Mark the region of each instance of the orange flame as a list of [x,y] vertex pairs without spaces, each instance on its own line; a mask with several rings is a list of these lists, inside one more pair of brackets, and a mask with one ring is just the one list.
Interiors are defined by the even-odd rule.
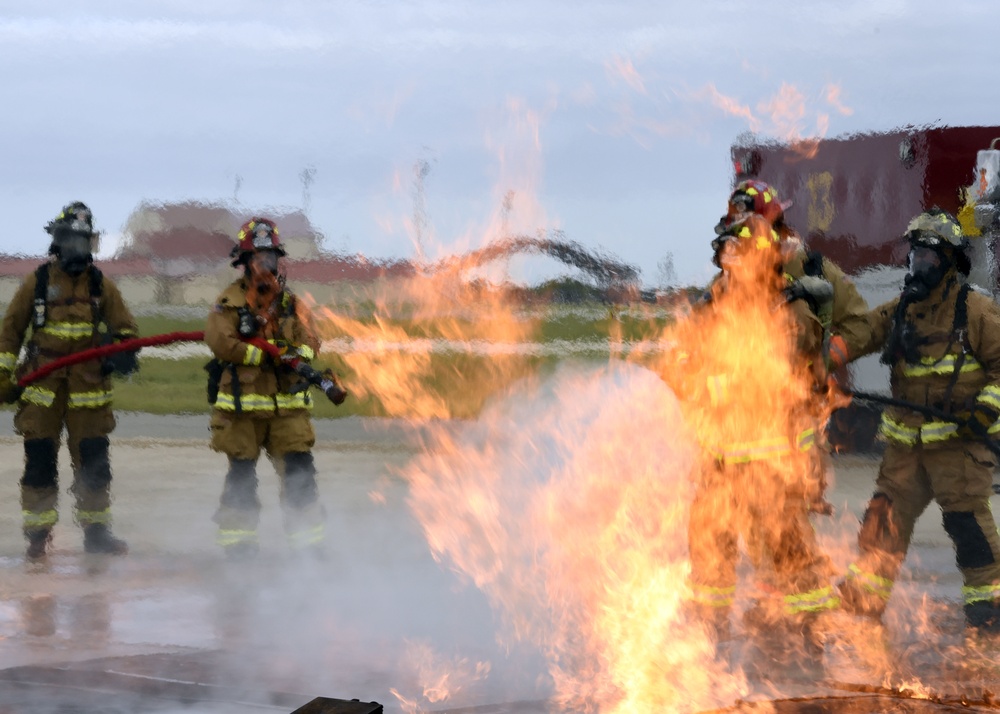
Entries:
[[[798,327],[782,298],[774,248],[758,250],[753,240],[716,289],[711,307],[696,309],[658,337],[664,349],[658,357],[629,357],[662,374],[662,382],[646,369],[615,367],[595,372],[564,372],[556,382],[543,384],[522,403],[516,393],[483,414],[475,428],[460,436],[439,435],[430,449],[406,469],[413,507],[433,552],[469,577],[503,616],[511,639],[536,643],[549,657],[555,702],[566,711],[681,711],[697,704],[709,706],[745,692],[743,677],[714,658],[712,639],[688,610],[687,517],[693,477],[718,467],[717,452],[726,445],[782,436],[788,453],[759,465],[726,467],[733,499],[715,518],[748,520],[743,510],[777,509],[772,521],[780,521],[781,501],[809,485],[808,459],[792,437],[822,418],[807,408],[816,378],[798,350]],[[711,396],[708,385],[722,375],[729,381],[728,397]],[[749,546],[773,549],[775,540],[767,532]],[[684,399],[681,408],[666,384]],[[754,522],[766,530],[768,520]]]

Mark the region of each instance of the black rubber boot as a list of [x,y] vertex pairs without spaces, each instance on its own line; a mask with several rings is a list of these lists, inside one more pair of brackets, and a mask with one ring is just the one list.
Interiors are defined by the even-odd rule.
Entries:
[[30,560],[39,560],[47,557],[47,547],[51,540],[51,529],[47,528],[31,529],[25,532],[25,536],[28,541],[28,545],[26,551],[26,557]]
[[117,555],[126,555],[129,547],[125,541],[114,536],[106,524],[91,524],[84,527],[84,552]]

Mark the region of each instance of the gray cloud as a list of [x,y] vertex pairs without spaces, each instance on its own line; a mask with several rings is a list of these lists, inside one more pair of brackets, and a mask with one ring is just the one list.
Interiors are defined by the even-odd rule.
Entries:
[[[231,199],[236,175],[244,179],[239,199],[250,210],[258,206],[301,204],[300,170],[314,166],[312,217],[334,246],[383,256],[413,254],[403,223],[411,210],[410,168],[421,157],[436,157],[425,198],[437,239],[446,243],[487,224],[505,190],[535,191],[548,221],[585,245],[601,245],[638,264],[652,280],[657,260],[672,250],[681,278],[700,279],[709,271],[707,240],[729,186],[729,144],[748,127],[770,136],[883,130],[910,123],[986,124],[996,122],[989,38],[975,34],[1000,16],[993,2],[968,2],[944,12],[928,1],[774,3],[758,8],[721,0],[695,3],[519,2],[486,5],[455,2],[388,3],[244,2],[200,3],[164,0],[142,4],[42,2],[0,16],[0,83],[7,99],[0,144],[0,207],[8,224],[0,249],[42,253],[46,244],[40,227],[63,203],[79,198],[91,203],[101,227],[115,233],[140,199]],[[537,154],[528,133],[510,129],[537,112]],[[797,110],[775,119],[775,99],[797,96]],[[826,96],[832,86],[841,92],[834,102]]]

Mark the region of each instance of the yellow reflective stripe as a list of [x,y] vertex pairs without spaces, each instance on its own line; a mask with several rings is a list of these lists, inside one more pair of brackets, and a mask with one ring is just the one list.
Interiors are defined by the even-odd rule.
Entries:
[[934,443],[948,440],[957,436],[958,429],[958,425],[953,423],[940,421],[928,421],[923,424],[920,429],[920,440],[924,443]]
[[235,529],[223,529],[219,528],[216,540],[218,544],[224,547],[249,542],[257,542],[258,538],[256,530]]
[[1000,386],[994,385],[991,384],[983,388],[976,399],[977,402],[989,405],[1000,411]]
[[1000,599],[1000,584],[991,584],[982,586],[962,586],[963,599],[965,604],[971,604],[977,602],[991,601]]
[[849,573],[851,577],[859,581],[864,589],[886,600],[890,597],[891,590],[894,584],[893,580],[878,575],[867,571],[862,571],[856,564],[852,563],[849,567]]
[[253,345],[248,344],[246,347],[246,351],[243,362],[244,365],[253,366],[257,366],[261,364],[263,357],[263,351],[259,348]]
[[690,598],[695,602],[713,607],[730,607],[733,603],[736,589],[735,586],[720,587],[714,587],[693,583],[691,586],[692,593]]
[[0,370],[12,371],[16,364],[17,355],[10,353],[0,353]]
[[315,353],[313,349],[307,345],[300,345],[297,350],[301,358],[311,362],[315,357]]
[[815,445],[816,439],[816,433],[814,428],[808,428],[799,434],[798,439],[798,449],[804,452],[810,450]]
[[831,586],[818,589],[784,596],[785,609],[790,615],[805,612],[814,612],[833,609],[839,606],[840,602],[839,598],[834,595]]
[[94,326],[92,323],[48,322],[40,330],[41,333],[63,339],[71,340],[91,337],[94,333]]
[[287,533],[288,543],[294,548],[301,548],[306,547],[320,543],[324,540],[325,534],[325,528],[323,524],[319,524],[307,529]]
[[[919,442],[927,444],[943,442],[955,438],[958,432],[958,425],[954,423],[935,420],[926,421],[919,427],[911,427],[894,420],[883,412],[880,428],[880,433],[887,438],[898,443],[911,446]],[[1000,429],[998,424],[991,428]]]
[[27,528],[44,527],[50,527],[56,524],[58,520],[58,511],[51,509],[40,512],[36,512],[24,510],[22,512],[23,527]]
[[[957,365],[958,355],[950,354],[938,359],[923,356],[918,364],[906,363],[902,371],[903,376],[910,377],[921,377],[935,375],[949,375],[953,373]],[[971,355],[966,355],[960,370],[961,375],[982,369],[982,364]]]
[[279,393],[275,395],[275,402],[278,408],[285,409],[312,409],[313,404],[307,390],[302,391],[294,394],[286,393]]
[[714,407],[718,406],[724,401],[728,394],[728,385],[729,379],[728,375],[714,375],[707,378],[707,387],[709,392],[711,405]]
[[104,390],[87,392],[70,392],[68,399],[68,405],[70,409],[85,408],[95,408],[108,405],[112,402],[112,392]]
[[102,524],[111,524],[111,514],[110,509],[105,509],[100,511],[77,511],[77,518],[81,525]]
[[783,436],[748,442],[739,442],[722,446],[720,452],[716,452],[716,457],[730,463],[744,463],[775,458],[789,455],[792,451],[788,439]]
[[115,335],[121,338],[129,338],[137,336],[137,332],[128,328],[125,328],[118,331]]
[[[240,398],[240,406],[242,411],[251,411],[274,410],[276,405],[274,398],[268,395],[252,394],[242,394]],[[217,400],[214,406],[218,409],[229,411],[235,411],[236,407],[235,400],[231,394],[219,392]]]
[[919,430],[896,421],[889,417],[887,413],[883,412],[881,420],[880,433],[888,439],[907,445],[915,445],[918,441]]
[[55,400],[55,393],[50,390],[34,386],[27,386],[21,396],[21,400],[30,403],[45,407],[51,407]]

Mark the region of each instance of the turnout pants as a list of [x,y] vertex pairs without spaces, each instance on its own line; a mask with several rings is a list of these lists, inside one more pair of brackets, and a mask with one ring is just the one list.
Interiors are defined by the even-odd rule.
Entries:
[[1000,539],[989,502],[996,459],[984,444],[960,441],[928,450],[919,444],[912,447],[890,444],[885,451],[873,496],[865,513],[858,539],[859,559],[850,566],[848,575],[841,588],[846,600],[854,599],[854,610],[879,618],[885,608],[909,546],[915,522],[933,499],[941,506],[944,527],[955,547],[957,565],[963,576],[962,594],[966,617],[970,625],[1000,629]]
[[692,601],[697,612],[720,632],[726,632],[736,591],[739,542],[742,537],[758,570],[757,577],[764,589],[762,606],[766,621],[800,626],[817,613],[836,607],[837,601],[827,581],[827,560],[819,550],[808,514],[808,501],[804,493],[797,496],[786,492],[783,481],[765,461],[736,466],[716,467],[704,475],[696,491],[691,508],[689,526]]
[[110,495],[111,473],[108,436],[115,427],[114,415],[109,404],[90,407],[70,407],[68,383],[63,381],[53,389],[54,399],[47,405],[21,400],[14,419],[15,431],[24,438],[25,468],[21,483],[21,498],[23,526],[26,533],[52,527],[58,521],[58,455],[62,430],[65,425],[74,476],[71,492],[75,495],[75,517],[81,526],[110,523]]
[[281,415],[249,416],[216,409],[213,414],[210,428],[212,449],[228,455],[229,467],[219,505],[214,518],[219,527],[218,542],[224,547],[257,542],[257,532],[261,507],[257,492],[256,465],[262,450],[268,455],[279,477],[285,531],[293,549],[319,544],[324,538],[324,513],[319,501],[312,450],[315,442],[314,430],[308,411],[296,411]]

